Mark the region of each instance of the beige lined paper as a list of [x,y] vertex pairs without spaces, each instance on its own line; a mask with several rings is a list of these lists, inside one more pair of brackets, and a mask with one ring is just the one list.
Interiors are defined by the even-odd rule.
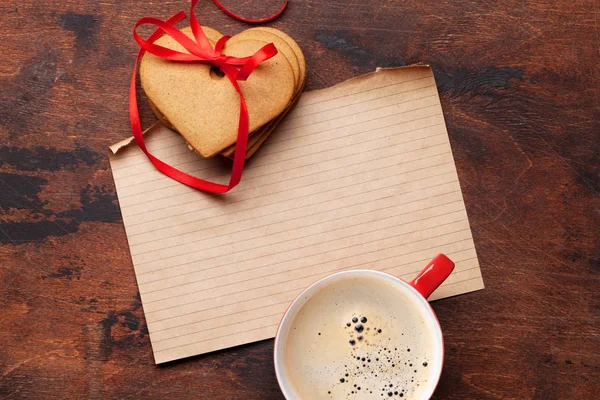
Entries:
[[[306,93],[284,122],[246,166],[241,184],[225,196],[207,195],[180,184],[158,173],[137,146],[126,146],[127,140],[112,147],[111,164],[156,362],[160,363],[273,337],[282,314],[299,292],[314,281],[336,271],[373,267],[410,280],[436,253],[443,252],[456,262],[455,272],[432,296],[433,300],[484,288],[434,79],[430,67],[409,67],[377,71],[325,90]],[[190,150],[180,136],[158,124],[146,134],[148,148],[161,159],[185,171],[221,182],[227,181],[229,165],[224,159],[202,159]]]

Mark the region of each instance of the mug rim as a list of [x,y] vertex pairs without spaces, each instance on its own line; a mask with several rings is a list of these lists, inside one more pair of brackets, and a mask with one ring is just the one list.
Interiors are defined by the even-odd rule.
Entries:
[[404,280],[394,275],[382,271],[366,269],[357,269],[355,270],[341,271],[333,273],[319,279],[308,286],[300,292],[288,306],[281,319],[278,325],[275,337],[273,357],[276,377],[280,389],[286,400],[295,400],[283,385],[282,368],[283,361],[280,360],[283,353],[278,351],[279,345],[281,328],[289,317],[290,310],[300,302],[302,296],[325,282],[343,275],[370,275],[393,281],[399,284],[422,300],[427,307],[416,307],[426,313],[433,317],[434,325],[434,339],[439,339],[440,349],[440,356],[439,370],[434,379],[430,385],[430,391],[426,392],[427,399],[431,398],[440,381],[445,356],[443,335],[439,321],[434,311],[426,298],[410,284]]

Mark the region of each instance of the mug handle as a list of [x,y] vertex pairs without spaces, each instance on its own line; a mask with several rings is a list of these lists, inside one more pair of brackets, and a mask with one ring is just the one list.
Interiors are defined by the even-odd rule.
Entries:
[[438,254],[409,284],[419,292],[423,297],[428,298],[433,292],[436,289],[443,283],[453,270],[455,265],[448,257],[443,254]]

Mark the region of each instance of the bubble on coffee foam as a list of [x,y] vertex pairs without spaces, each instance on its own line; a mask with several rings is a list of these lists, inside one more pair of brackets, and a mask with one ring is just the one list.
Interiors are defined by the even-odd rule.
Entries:
[[[402,398],[410,393],[415,389],[408,386],[415,381],[415,375],[410,375],[410,384],[407,378],[407,371],[399,370],[396,366],[407,365],[412,368],[413,364],[410,354],[410,347],[403,348],[383,346],[382,344],[368,343],[368,336],[382,336],[383,328],[374,327],[371,333],[371,327],[366,326],[369,320],[366,316],[352,316],[351,322],[345,322],[345,328],[355,325],[349,335],[351,362],[344,364],[343,376],[337,385],[347,385],[347,389],[343,390],[348,398],[352,398],[362,390],[362,393],[373,393],[372,385],[380,386],[381,396]],[[382,376],[378,383],[372,382],[372,376],[378,378],[380,373]],[[427,361],[421,361],[423,367],[427,367]],[[355,336],[355,332],[360,332],[361,336]],[[418,369],[413,369],[414,374],[418,373]],[[328,395],[332,396],[332,391],[328,391]],[[350,382],[356,382],[351,385],[347,384]],[[388,337],[388,341],[392,340]]]

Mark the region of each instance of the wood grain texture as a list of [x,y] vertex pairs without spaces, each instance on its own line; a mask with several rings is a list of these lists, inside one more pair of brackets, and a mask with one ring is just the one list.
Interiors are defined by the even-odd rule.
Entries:
[[[301,45],[307,58],[307,90],[323,88],[378,67],[425,63],[433,66],[487,290],[433,303],[445,333],[446,362],[436,399],[592,399],[600,389],[600,73],[598,62],[600,6],[594,1],[385,1],[292,1],[284,16],[269,24],[290,33]],[[0,268],[0,398],[123,398],[282,399],[273,373],[271,340],[160,366],[154,364],[107,157],[107,146],[128,136],[127,91],[136,45],[131,35],[132,24],[144,14],[165,18],[188,4],[182,0],[122,2],[114,0],[46,2],[6,0],[0,3],[0,32],[4,45],[0,74]],[[201,21],[230,35],[248,27],[231,19],[206,0],[197,8]],[[229,0],[226,4],[255,18],[279,2]],[[145,102],[140,106],[145,127],[155,119]]]

